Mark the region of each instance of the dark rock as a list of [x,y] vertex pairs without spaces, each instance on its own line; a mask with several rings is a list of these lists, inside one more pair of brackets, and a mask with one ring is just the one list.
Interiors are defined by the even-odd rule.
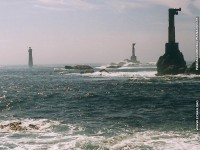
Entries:
[[102,69],[98,72],[104,72],[109,73],[106,69]]
[[[186,70],[186,73],[190,74],[191,73],[191,74],[200,74],[200,58],[198,59],[198,67],[196,68],[196,61],[192,63],[192,65]],[[197,69],[197,70],[196,70]]]
[[39,130],[39,127],[38,126],[33,124],[29,124],[29,128],[36,129],[34,130]]
[[170,45],[169,43],[166,43],[166,51],[164,55],[160,57],[157,63],[157,67],[158,75],[171,74],[177,74],[184,73],[187,67],[186,68],[186,63],[184,59],[183,54],[179,51],[178,47],[178,43],[174,43]]
[[112,65],[105,68],[114,68],[112,69],[116,68],[120,68],[122,66],[116,65]]
[[77,66],[72,67],[74,66],[65,66],[65,69],[67,69],[69,73],[82,73],[80,74],[89,73],[93,73],[94,71],[92,67],[88,65],[75,65]]
[[1,130],[2,129],[8,127],[11,129],[9,130],[16,131],[24,131],[28,129],[26,127],[22,127],[21,124],[23,123],[19,122],[14,122],[4,125],[0,125]]
[[74,69],[74,67],[70,66],[65,66],[65,69]]
[[[5,129],[3,128],[9,127],[10,130],[15,131],[25,131],[28,129],[25,127],[21,126],[22,124],[20,121],[18,122],[12,122],[4,125],[0,125],[0,129]],[[39,130],[39,127],[38,126],[33,124],[29,124],[29,126],[28,127],[32,129]]]
[[0,125],[0,129],[3,129],[4,127],[4,125]]
[[82,70],[87,69],[93,69],[91,66],[87,65],[77,65],[73,67],[75,68],[73,69],[78,69]]
[[78,65],[74,66],[75,71],[76,70],[80,70],[81,75],[82,74],[89,73],[93,73],[94,71],[92,67],[88,65]]

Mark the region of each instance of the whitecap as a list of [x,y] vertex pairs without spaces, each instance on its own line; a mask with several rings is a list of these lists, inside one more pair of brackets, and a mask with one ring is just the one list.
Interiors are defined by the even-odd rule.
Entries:
[[83,76],[96,77],[119,77],[134,78],[148,78],[155,77],[157,72],[155,71],[143,71],[139,72],[107,72],[109,73],[105,72],[98,72],[83,74]]
[[[200,149],[199,134],[189,132],[189,131],[176,132],[172,131],[168,132],[161,131],[147,130],[142,130],[120,129],[113,135],[108,136],[104,130],[98,129],[100,130],[95,132],[98,134],[88,134],[85,132],[85,128],[77,125],[69,124],[64,124],[60,122],[46,119],[20,119],[23,126],[28,126],[28,124],[37,124],[40,128],[40,132],[32,132],[31,130],[24,132],[14,133],[16,132],[11,132],[1,133],[0,140],[0,149],[8,149],[23,150],[30,149],[28,150],[46,149],[51,150],[58,149],[62,150],[69,149],[74,149],[78,150],[85,149],[105,149],[116,150],[121,149],[126,150],[133,149],[135,150],[146,149],[163,150],[161,149],[170,150],[177,150],[188,149],[195,150]],[[18,120],[12,120],[10,121],[1,121],[1,123],[6,124],[12,121],[20,121]],[[58,127],[63,127],[61,131],[57,130]]]

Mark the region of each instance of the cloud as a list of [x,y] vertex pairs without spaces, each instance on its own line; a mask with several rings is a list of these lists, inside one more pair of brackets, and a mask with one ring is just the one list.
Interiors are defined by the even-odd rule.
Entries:
[[54,9],[59,10],[90,10],[102,8],[109,9],[113,9],[117,11],[124,11],[128,9],[142,8],[156,6],[154,5],[159,5],[173,8],[177,8],[181,7],[183,13],[190,15],[192,14],[190,5],[191,6],[194,6],[195,8],[200,9],[200,1],[198,0],[166,0],[168,1],[160,0],[103,0],[100,2],[95,2],[92,0],[36,0],[37,2],[37,4],[36,5],[41,7],[42,8]]
[[135,1],[127,0],[107,0],[106,3],[107,4],[111,7],[115,8],[114,9],[122,11],[122,10],[129,9],[140,8],[151,7],[157,5],[165,6],[168,7],[173,8],[177,8],[181,7],[183,12],[183,13],[187,14],[191,14],[190,5],[198,6],[199,9],[200,7],[200,1],[198,0],[166,0],[168,1],[160,0],[133,0]]
[[89,10],[97,8],[95,7],[97,6],[91,3],[87,2],[86,2],[82,0],[37,0],[37,2],[35,6],[39,7],[44,8],[55,10]]
[[140,8],[146,7],[146,5],[144,5],[141,1],[137,1],[137,0],[133,2],[134,1],[123,0],[125,1],[117,0],[108,0],[104,3],[111,8],[114,8],[115,10],[122,11],[127,9]]
[[193,4],[196,8],[200,9],[200,1],[198,0],[192,0],[194,1]]
[[154,4],[166,6],[172,8],[180,8],[180,7],[182,8],[182,12],[186,14],[191,15],[191,10],[190,12],[189,6],[194,2],[191,0],[175,0],[177,1],[173,0],[162,1],[160,0],[150,0],[152,4]]

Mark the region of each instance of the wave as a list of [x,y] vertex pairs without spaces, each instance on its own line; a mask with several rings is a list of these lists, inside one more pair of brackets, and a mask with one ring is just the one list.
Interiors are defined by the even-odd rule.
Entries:
[[99,129],[99,131],[96,131],[96,134],[90,134],[85,131],[85,128],[77,125],[67,124],[62,123],[62,122],[45,119],[14,119],[16,120],[4,121],[0,123],[5,125],[14,122],[19,121],[23,124],[20,125],[27,128],[31,124],[37,125],[39,129],[31,129],[24,131],[13,131],[8,128],[5,132],[0,129],[0,149],[17,149],[24,150],[28,149],[32,150],[41,149],[50,149],[48,150],[58,149],[62,150],[69,149],[108,149],[112,150],[125,149],[132,149],[136,150],[145,149],[152,149],[159,150],[163,149],[178,150],[186,149],[195,150],[200,149],[200,143],[198,139],[200,138],[199,134],[186,131],[179,132],[169,131],[171,132],[148,130],[124,129],[118,128],[116,134],[108,136],[106,131]]
[[152,63],[140,64],[142,63],[138,64],[138,63],[135,64],[131,62],[124,62],[124,64],[118,68],[108,68],[113,65],[106,65],[95,67],[97,69],[112,69],[110,70],[115,69],[126,69],[141,68],[154,68],[152,69],[156,68],[156,65]]
[[83,74],[83,76],[96,77],[126,77],[130,78],[133,77],[142,78],[146,78],[155,77],[157,72],[155,71],[149,71],[133,72],[107,72],[109,73],[105,72],[99,72],[98,70],[98,72]]

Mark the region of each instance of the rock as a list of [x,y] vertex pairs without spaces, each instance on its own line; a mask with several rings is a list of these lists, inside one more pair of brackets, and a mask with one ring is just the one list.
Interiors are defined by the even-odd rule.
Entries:
[[81,75],[82,74],[89,73],[93,73],[94,71],[92,67],[88,65],[78,65],[74,66],[74,69],[79,70],[80,70]]
[[[22,124],[20,121],[18,122],[12,122],[4,125],[0,125],[0,129],[5,129],[3,128],[9,127],[10,130],[15,131],[25,131],[28,129],[25,127],[21,126]],[[39,130],[39,127],[38,126],[33,124],[29,124],[28,127],[35,130]]]
[[29,124],[29,126],[27,127],[37,130],[39,130],[39,127],[37,125]]
[[18,131],[24,131],[28,129],[26,127],[22,127],[21,124],[23,123],[19,122],[13,122],[11,123],[10,123],[6,125],[1,125],[1,129],[6,128],[4,127],[8,127],[11,129],[9,130]]
[[4,125],[0,125],[0,129],[3,129],[4,127]]
[[112,69],[116,68],[120,68],[122,66],[116,65],[112,65],[105,68],[114,68]]
[[91,66],[87,65],[77,65],[73,67],[75,68],[73,69],[78,69],[82,70],[87,69],[93,69]]
[[189,73],[194,74],[200,74],[200,57],[198,60],[198,70],[196,70],[196,61],[192,63],[192,65],[186,70],[186,74],[187,73],[191,74]]
[[65,69],[74,69],[74,67],[70,66],[65,66]]
[[89,73],[93,73],[94,71],[92,67],[88,65],[75,65],[77,66],[72,67],[74,66],[65,66],[65,69],[67,69],[69,73],[82,73],[80,74]]
[[109,73],[106,69],[103,69],[99,70],[99,72],[104,72]]
[[173,74],[175,75],[176,74],[184,73],[187,67],[186,68],[186,63],[184,59],[183,54],[179,51],[178,47],[178,43],[172,43],[174,44],[168,43],[166,43],[166,51],[164,55],[160,57],[157,63],[157,67],[158,75]]

